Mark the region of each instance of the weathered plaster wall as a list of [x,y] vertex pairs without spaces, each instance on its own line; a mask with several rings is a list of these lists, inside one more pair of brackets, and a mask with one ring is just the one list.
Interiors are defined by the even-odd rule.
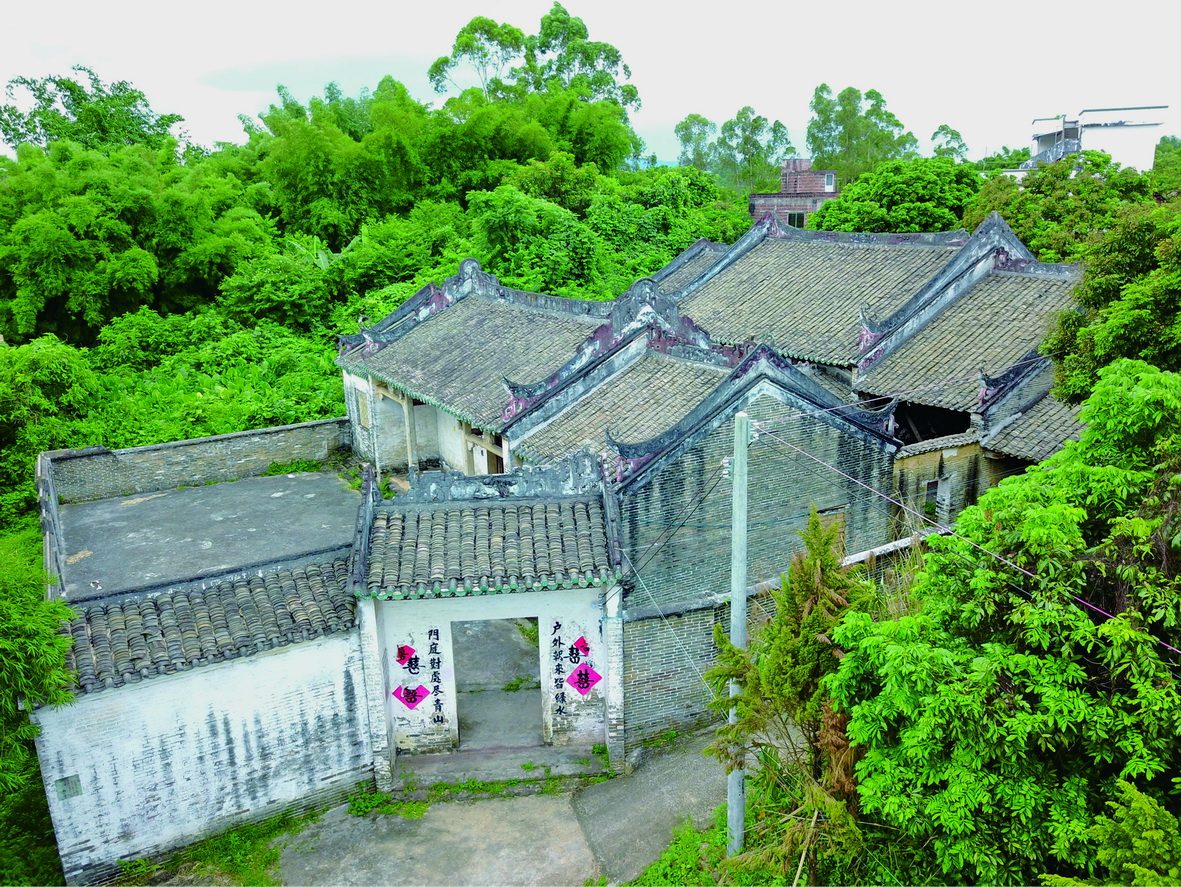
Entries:
[[[957,442],[956,445],[936,448],[927,452],[906,456],[904,451],[895,463],[896,488],[902,501],[912,509],[945,525],[953,521],[964,508],[975,503],[980,493],[992,483],[991,478],[982,478],[982,457],[979,444]],[[920,529],[922,522],[913,516],[902,514],[899,518],[901,525],[899,535]],[[939,444],[936,438],[931,444]]]
[[224,481],[264,474],[272,463],[299,460],[324,461],[339,451],[350,449],[352,443],[348,419],[344,417],[156,445],[115,450],[97,447],[78,451],[61,451],[45,454],[52,462],[53,482],[60,503],[96,500],[142,492],[151,492],[213,481]]
[[441,461],[452,470],[466,471],[467,459],[467,445],[463,438],[463,431],[460,421],[453,416],[442,411],[436,411],[437,420],[436,429],[436,438]]
[[[397,752],[433,752],[456,748],[460,741],[456,703],[455,666],[452,653],[451,622],[530,617],[538,618],[540,629],[539,655],[544,741],[556,745],[604,743],[604,725],[609,659],[603,631],[605,589],[590,588],[498,595],[419,600],[377,602],[377,637],[387,685],[385,704],[387,716],[394,727],[394,742]],[[599,676],[584,694],[568,682],[570,677],[585,663]],[[584,639],[586,650],[579,649],[578,640]]]
[[[377,395],[369,379],[346,373],[344,377],[345,398],[356,451],[362,458],[383,468],[405,469],[408,463],[408,452],[406,444],[406,426],[402,404]],[[415,441],[420,467],[423,461],[436,462],[439,457],[437,433],[438,411],[429,405],[419,404],[414,406],[415,422]]]
[[32,717],[43,729],[36,742],[67,883],[85,883],[116,874],[118,860],[153,856],[247,820],[260,820],[284,810],[310,808],[342,797],[372,772],[372,753],[357,632],[350,632],[116,689],[89,694],[67,707],[38,709]]

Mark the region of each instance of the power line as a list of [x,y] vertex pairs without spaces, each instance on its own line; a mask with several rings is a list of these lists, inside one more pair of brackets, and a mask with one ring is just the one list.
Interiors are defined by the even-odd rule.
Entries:
[[[898,499],[880,491],[775,434],[760,427],[760,432],[848,481],[868,491],[908,513],[923,520],[931,520]],[[1008,566],[1031,579],[1037,580],[1036,574],[999,554],[990,550],[944,525],[931,521],[940,533],[956,538],[995,560]],[[1117,618],[1112,614],[1071,592],[1065,592],[1072,600],[1110,619]],[[1155,642],[1175,653],[1181,654],[1181,650],[1149,634]]]

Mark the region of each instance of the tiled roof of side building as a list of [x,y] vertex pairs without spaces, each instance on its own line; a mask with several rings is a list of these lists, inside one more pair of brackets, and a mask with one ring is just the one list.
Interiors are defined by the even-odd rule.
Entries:
[[769,237],[681,300],[680,308],[719,342],[772,341],[782,354],[827,363],[849,366],[856,360],[863,308],[872,316],[885,316],[894,312],[957,254],[959,246],[785,240]]
[[369,355],[359,348],[338,358],[337,364],[347,371],[371,375],[407,391],[422,402],[444,407],[480,428],[495,429],[502,424],[501,413],[508,398],[502,379],[542,379],[569,359],[578,345],[603,321],[599,318],[565,315],[514,303],[469,296],[413,328],[408,333]]
[[1031,406],[1027,407],[1017,419],[1003,427],[983,443],[987,449],[1007,455],[1038,462],[1058,451],[1069,440],[1077,440],[1085,426],[1077,419],[1082,407],[1064,404],[1051,394],[1047,394]]
[[227,580],[205,590],[167,593],[149,597],[97,602],[80,606],[66,629],[74,642],[67,655],[67,666],[78,673],[77,693],[84,694],[229,660],[352,629],[355,621],[355,598],[349,593],[347,561],[337,561],[275,571],[269,575]]
[[602,496],[483,501],[477,500],[442,503],[380,506],[373,515],[366,581],[369,596],[381,598],[414,598],[531,591],[540,589],[597,586],[617,578],[610,554]]
[[601,453],[608,449],[607,430],[616,441],[633,442],[649,440],[676,425],[731,373],[728,368],[675,358],[649,350],[645,355],[621,372],[601,384],[552,420],[521,440],[515,448],[518,453],[545,461],[564,457],[588,444],[592,451]]
[[960,411],[972,411],[977,405],[980,371],[993,376],[1003,373],[1036,348],[1048,330],[1054,316],[1072,303],[1072,292],[1077,282],[1073,277],[1028,275],[1011,272],[993,272],[934,318],[908,340],[874,364],[853,383],[857,391],[884,396],[896,396],[906,401]]

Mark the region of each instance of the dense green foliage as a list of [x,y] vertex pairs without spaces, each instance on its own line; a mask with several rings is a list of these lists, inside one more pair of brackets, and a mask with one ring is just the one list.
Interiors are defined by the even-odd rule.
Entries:
[[1162,369],[1181,371],[1181,198],[1159,205],[1152,200],[1126,205],[1115,211],[1105,231],[1090,242],[1083,253],[1086,260],[1084,279],[1076,291],[1081,311],[1063,314],[1044,345],[1044,351],[1054,357],[1058,365],[1057,393],[1066,400],[1081,401],[1093,388],[1101,368],[1124,356],[1143,359]]
[[31,100],[32,108],[23,112],[18,104],[0,105],[0,138],[14,148],[23,142],[45,147],[60,141],[71,141],[85,148],[102,150],[131,145],[143,145],[154,150],[171,146],[171,130],[184,119],[176,114],[159,114],[151,109],[144,94],[125,81],[105,84],[92,69],[79,65],[72,70],[87,77],[87,84],[67,76],[53,76],[40,79],[18,77],[7,85],[7,95],[11,99],[20,94]]
[[1018,236],[1040,260],[1050,262],[1076,261],[1082,258],[1084,248],[1093,233],[1110,228],[1120,210],[1130,203],[1145,201],[1151,194],[1150,179],[1134,170],[1121,168],[1108,155],[1087,151],[1029,171],[1020,182],[1010,176],[997,176],[983,185],[976,200],[963,215],[964,226],[971,230],[993,211],[999,212]]
[[1084,437],[1024,475],[1008,479],[959,516],[955,535],[936,539],[914,591],[923,612],[881,622],[853,613],[834,633],[847,652],[830,687],[839,708],[851,714],[848,734],[865,755],[857,766],[861,809],[922,847],[942,876],[960,883],[1031,883],[1038,873],[1090,877],[1096,860],[1088,829],[1121,779],[1133,781],[1175,809],[1181,762],[1181,654],[1171,647],[1181,625],[1181,565],[1177,519],[1181,509],[1181,377],[1127,359],[1108,366],[1084,409]]
[[877,232],[917,232],[948,231],[959,227],[965,211],[980,189],[980,179],[975,166],[957,163],[946,157],[886,161],[844,188],[837,199],[826,202],[808,217],[808,228],[818,230]]

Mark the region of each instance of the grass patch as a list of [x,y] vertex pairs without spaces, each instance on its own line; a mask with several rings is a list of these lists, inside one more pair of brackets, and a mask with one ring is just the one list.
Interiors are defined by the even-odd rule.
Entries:
[[506,692],[515,692],[522,689],[531,690],[540,689],[540,683],[538,679],[528,675],[521,675],[507,682],[501,689]]
[[599,758],[604,768],[610,770],[610,765],[608,747],[604,744],[595,744],[592,749],[592,754]]
[[409,819],[421,819],[432,804],[428,801],[402,801],[394,799],[392,795],[380,791],[353,795],[349,796],[348,813],[357,816],[365,816],[372,812],[389,815],[396,815]]
[[320,461],[298,459],[286,462],[272,462],[262,476],[273,476],[297,473],[316,472],[321,470],[323,465]]
[[669,745],[677,739],[679,734],[675,729],[670,729],[642,741],[642,746],[652,748],[659,748]]
[[302,815],[282,814],[261,822],[242,825],[216,836],[208,838],[176,854],[165,863],[155,865],[145,860],[136,860],[120,863],[123,873],[118,883],[135,884],[157,879],[160,872],[176,873],[184,868],[187,877],[197,883],[230,882],[241,885],[280,885],[273,872],[280,859],[281,845],[276,845],[276,840],[284,836],[294,835],[319,818],[321,810]]
[[524,620],[518,620],[516,624],[523,637],[533,646],[539,645],[539,626],[537,617],[529,617]]
[[686,820],[673,829],[671,842],[662,855],[629,884],[635,886],[683,884],[712,885],[722,883],[738,885],[773,885],[786,883],[783,870],[732,867],[726,860],[727,828],[725,805],[715,809],[713,825],[702,831],[695,828],[691,820]]

